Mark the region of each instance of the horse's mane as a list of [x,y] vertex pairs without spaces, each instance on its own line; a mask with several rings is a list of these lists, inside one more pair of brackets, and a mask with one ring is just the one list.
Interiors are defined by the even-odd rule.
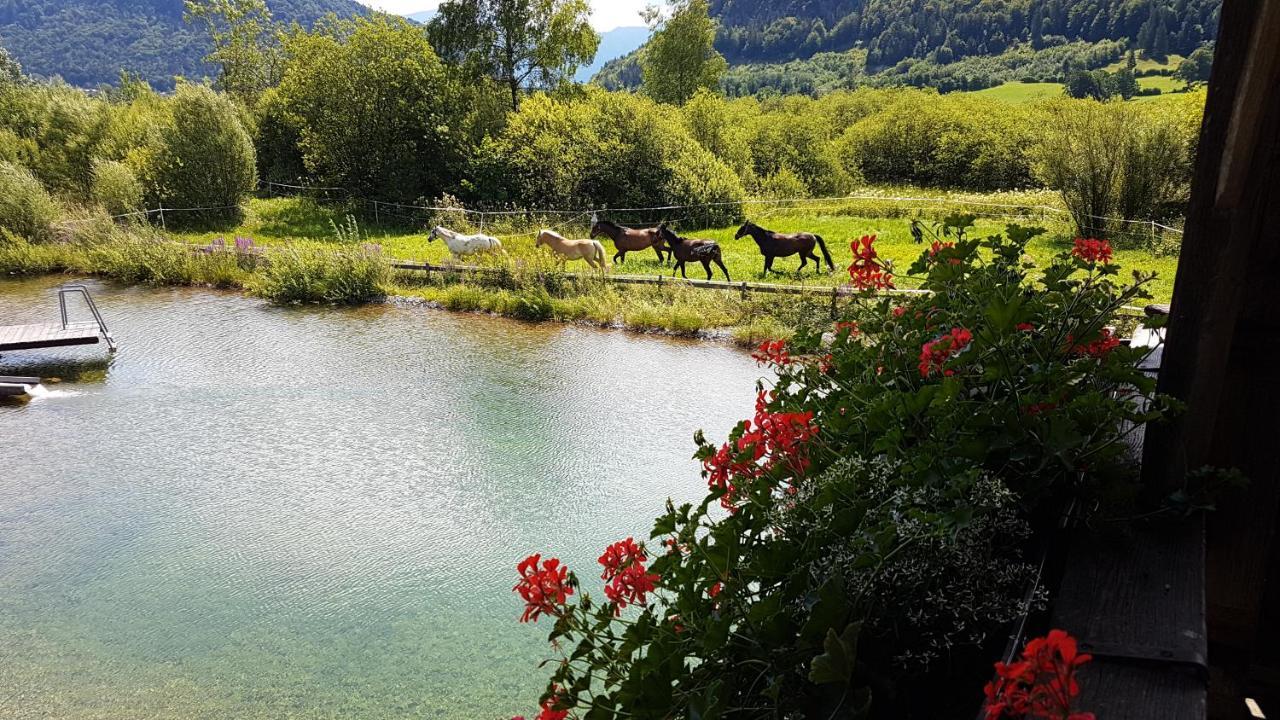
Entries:
[[598,220],[596,224],[610,227],[621,230],[631,230],[632,228],[625,226],[619,224],[611,220],[606,219]]

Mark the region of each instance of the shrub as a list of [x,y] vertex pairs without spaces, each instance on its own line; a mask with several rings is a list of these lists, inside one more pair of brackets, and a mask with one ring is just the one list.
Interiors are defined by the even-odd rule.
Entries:
[[59,214],[58,205],[31,171],[9,162],[0,162],[0,227],[8,230],[17,235],[33,241],[47,240],[50,236],[51,229]]
[[290,247],[270,254],[252,289],[260,296],[281,304],[313,302],[353,305],[381,298],[387,294],[385,288],[390,279],[390,265],[377,246],[366,245],[359,247],[350,247],[335,251],[302,247]]
[[[156,201],[165,206],[184,210],[170,215],[172,222],[184,225],[224,225],[237,223],[242,216],[241,203],[256,187],[256,159],[251,139],[241,122],[236,106],[227,98],[204,86],[186,84],[180,87],[172,103],[172,117],[161,131],[162,150],[155,156]],[[187,212],[188,208],[213,208]]]
[[791,342],[765,342],[755,356],[779,377],[771,392],[760,387],[755,417],[739,424],[721,445],[696,436],[709,492],[700,504],[668,505],[651,530],[652,548],[628,538],[603,549],[603,600],[557,559],[532,555],[517,567],[525,621],[551,616],[550,640],[561,655],[540,705],[549,713],[572,711],[645,720],[672,717],[948,717],[976,695],[968,669],[985,667],[981,644],[1019,611],[1026,580],[1035,572],[1025,557],[1029,533],[1050,530],[1068,502],[1093,512],[1125,511],[1138,482],[1123,440],[1128,428],[1159,417],[1171,406],[1135,366],[1144,350],[1124,348],[1106,325],[1121,306],[1142,298],[1149,275],[1121,287],[1106,243],[1081,241],[1040,274],[1025,264],[1027,243],[1040,232],[1011,225],[1005,235],[972,241],[966,233],[970,218],[952,218],[908,272],[930,294],[876,298],[875,289],[893,285],[895,269],[878,260],[873,237],[855,243],[851,279],[863,292],[837,322],[804,325]]
[[1129,103],[1102,103],[1084,101],[1055,103],[1051,108],[1050,122],[1034,153],[1037,174],[1047,185],[1059,191],[1082,236],[1101,237],[1123,234],[1127,229],[1125,221],[1144,221],[1161,218],[1165,207],[1183,200],[1188,190],[1195,137],[1183,115],[1146,110]]
[[144,188],[130,167],[122,161],[98,160],[94,162],[91,192],[93,199],[110,215],[122,215],[138,211],[143,206]]

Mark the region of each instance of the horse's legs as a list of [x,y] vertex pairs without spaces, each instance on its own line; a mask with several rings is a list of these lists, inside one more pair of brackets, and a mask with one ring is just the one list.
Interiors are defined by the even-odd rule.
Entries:
[[808,261],[808,257],[802,252],[800,256],[801,258],[801,263],[798,269],[798,273],[802,272],[807,265]]
[[773,272],[772,266],[775,259],[775,257],[771,255],[766,255],[765,258],[764,275],[768,276],[767,275],[771,272]]
[[721,258],[716,257],[714,260],[715,262],[725,274],[726,280],[728,282],[732,282],[728,271]]
[[817,273],[819,276],[823,274],[822,266],[822,262],[820,258],[812,251],[810,251],[810,256],[814,263],[816,267]]
[[707,275],[707,280],[709,281],[713,279],[713,276],[711,268],[711,261],[703,259],[701,262]]
[[625,253],[619,250],[613,257],[614,264],[620,264],[625,262]]
[[665,266],[666,262],[666,258],[662,250],[655,245],[651,246],[657,255],[660,264]]

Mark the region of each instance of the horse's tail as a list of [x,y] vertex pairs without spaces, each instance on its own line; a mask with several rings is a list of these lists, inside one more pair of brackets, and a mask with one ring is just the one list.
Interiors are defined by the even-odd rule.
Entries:
[[825,259],[831,271],[834,272],[835,269],[832,257],[823,238],[817,235],[814,235],[817,243],[822,252]]

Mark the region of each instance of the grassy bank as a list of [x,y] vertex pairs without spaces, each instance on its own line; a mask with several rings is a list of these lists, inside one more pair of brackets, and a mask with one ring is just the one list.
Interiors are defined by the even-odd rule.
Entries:
[[[534,249],[531,228],[542,225],[539,219],[483,229],[502,236],[506,253],[468,260],[487,267],[488,273],[426,273],[392,270],[394,259],[448,264],[451,260],[443,243],[427,244],[423,227],[440,220],[464,230],[480,230],[476,216],[398,217],[382,212],[378,222],[358,223],[350,218],[363,209],[354,205],[294,198],[252,200],[243,225],[221,231],[169,233],[147,225],[117,225],[99,217],[78,218],[60,226],[57,242],[29,243],[10,236],[0,239],[0,274],[74,273],[104,276],[138,284],[206,286],[242,290],[279,303],[314,302],[356,304],[398,295],[452,310],[494,313],[534,321],[563,321],[685,334],[714,333],[751,344],[767,337],[785,337],[800,317],[830,312],[831,296],[824,293],[808,297],[700,289],[674,282],[662,287],[619,285],[586,274],[566,274],[561,270],[586,271],[584,264],[563,266],[544,249]],[[978,215],[977,234],[1000,231],[1010,222],[1046,226],[1051,232],[1033,241],[1028,254],[1041,266],[1070,245],[1069,224],[1050,209],[1055,199],[1046,192],[973,195],[881,190],[878,197],[789,207],[764,204],[748,209],[750,215],[773,230],[815,232],[826,238],[837,271],[796,273],[797,258],[776,262],[788,272],[764,277],[759,252],[751,239],[734,239],[736,226],[681,230],[719,241],[734,281],[769,281],[826,288],[845,283],[851,258],[849,241],[864,234],[877,234],[880,253],[904,270],[921,253],[909,230],[914,217],[929,223],[956,212]],[[1126,268],[1159,272],[1154,292],[1162,302],[1171,295],[1176,259],[1123,248],[1116,257]],[[671,276],[651,252],[638,252],[612,270],[616,273]],[[668,219],[685,228],[698,226],[696,217],[676,211]],[[571,237],[587,234],[586,220],[558,228]],[[692,267],[691,278],[704,278],[700,266]]]
[[[682,233],[715,240],[723,246],[725,262],[734,281],[768,281],[829,287],[847,282],[845,270],[852,260],[850,241],[865,234],[877,234],[879,252],[905,270],[922,250],[911,238],[911,219],[935,222],[950,214],[963,213],[977,216],[975,236],[1001,231],[1009,222],[1045,227],[1050,231],[1032,242],[1028,253],[1039,266],[1072,245],[1071,225],[1064,216],[1044,209],[1060,206],[1056,194],[1045,191],[980,194],[946,193],[909,188],[867,191],[868,199],[807,203],[793,206],[763,205],[748,206],[747,215],[767,228],[783,232],[806,231],[824,236],[832,255],[837,272],[817,274],[811,265],[803,275],[796,273],[798,258],[778,260],[774,267],[787,272],[765,277],[758,249],[750,238],[734,239],[737,226],[702,228],[694,209],[619,218],[621,222],[644,225],[667,220],[679,227]],[[555,217],[535,219],[543,221],[482,225],[474,215],[437,218],[424,211],[401,210],[398,217],[383,209],[380,222],[362,221],[360,241],[380,244],[385,254],[400,259],[446,264],[451,258],[443,243],[426,243],[426,226],[440,220],[461,231],[486,231],[500,236],[512,261],[537,264],[545,262],[544,252],[534,251],[534,231],[546,224],[572,237],[585,237],[588,229],[585,217],[565,227]],[[318,247],[341,246],[333,227],[345,224],[348,214],[369,214],[368,207],[298,198],[256,199],[249,204],[244,225],[229,231],[176,234],[175,239],[200,245],[235,236],[251,237],[260,246],[312,244]],[[1159,273],[1152,292],[1164,302],[1171,296],[1177,260],[1172,256],[1157,256],[1142,248],[1121,246],[1115,260],[1127,269]],[[651,251],[629,253],[625,263],[612,268],[618,274],[671,275]],[[690,267],[690,278],[704,278],[700,266]],[[614,253],[611,241],[603,240],[610,257]],[[568,269],[587,269],[581,263]]]

